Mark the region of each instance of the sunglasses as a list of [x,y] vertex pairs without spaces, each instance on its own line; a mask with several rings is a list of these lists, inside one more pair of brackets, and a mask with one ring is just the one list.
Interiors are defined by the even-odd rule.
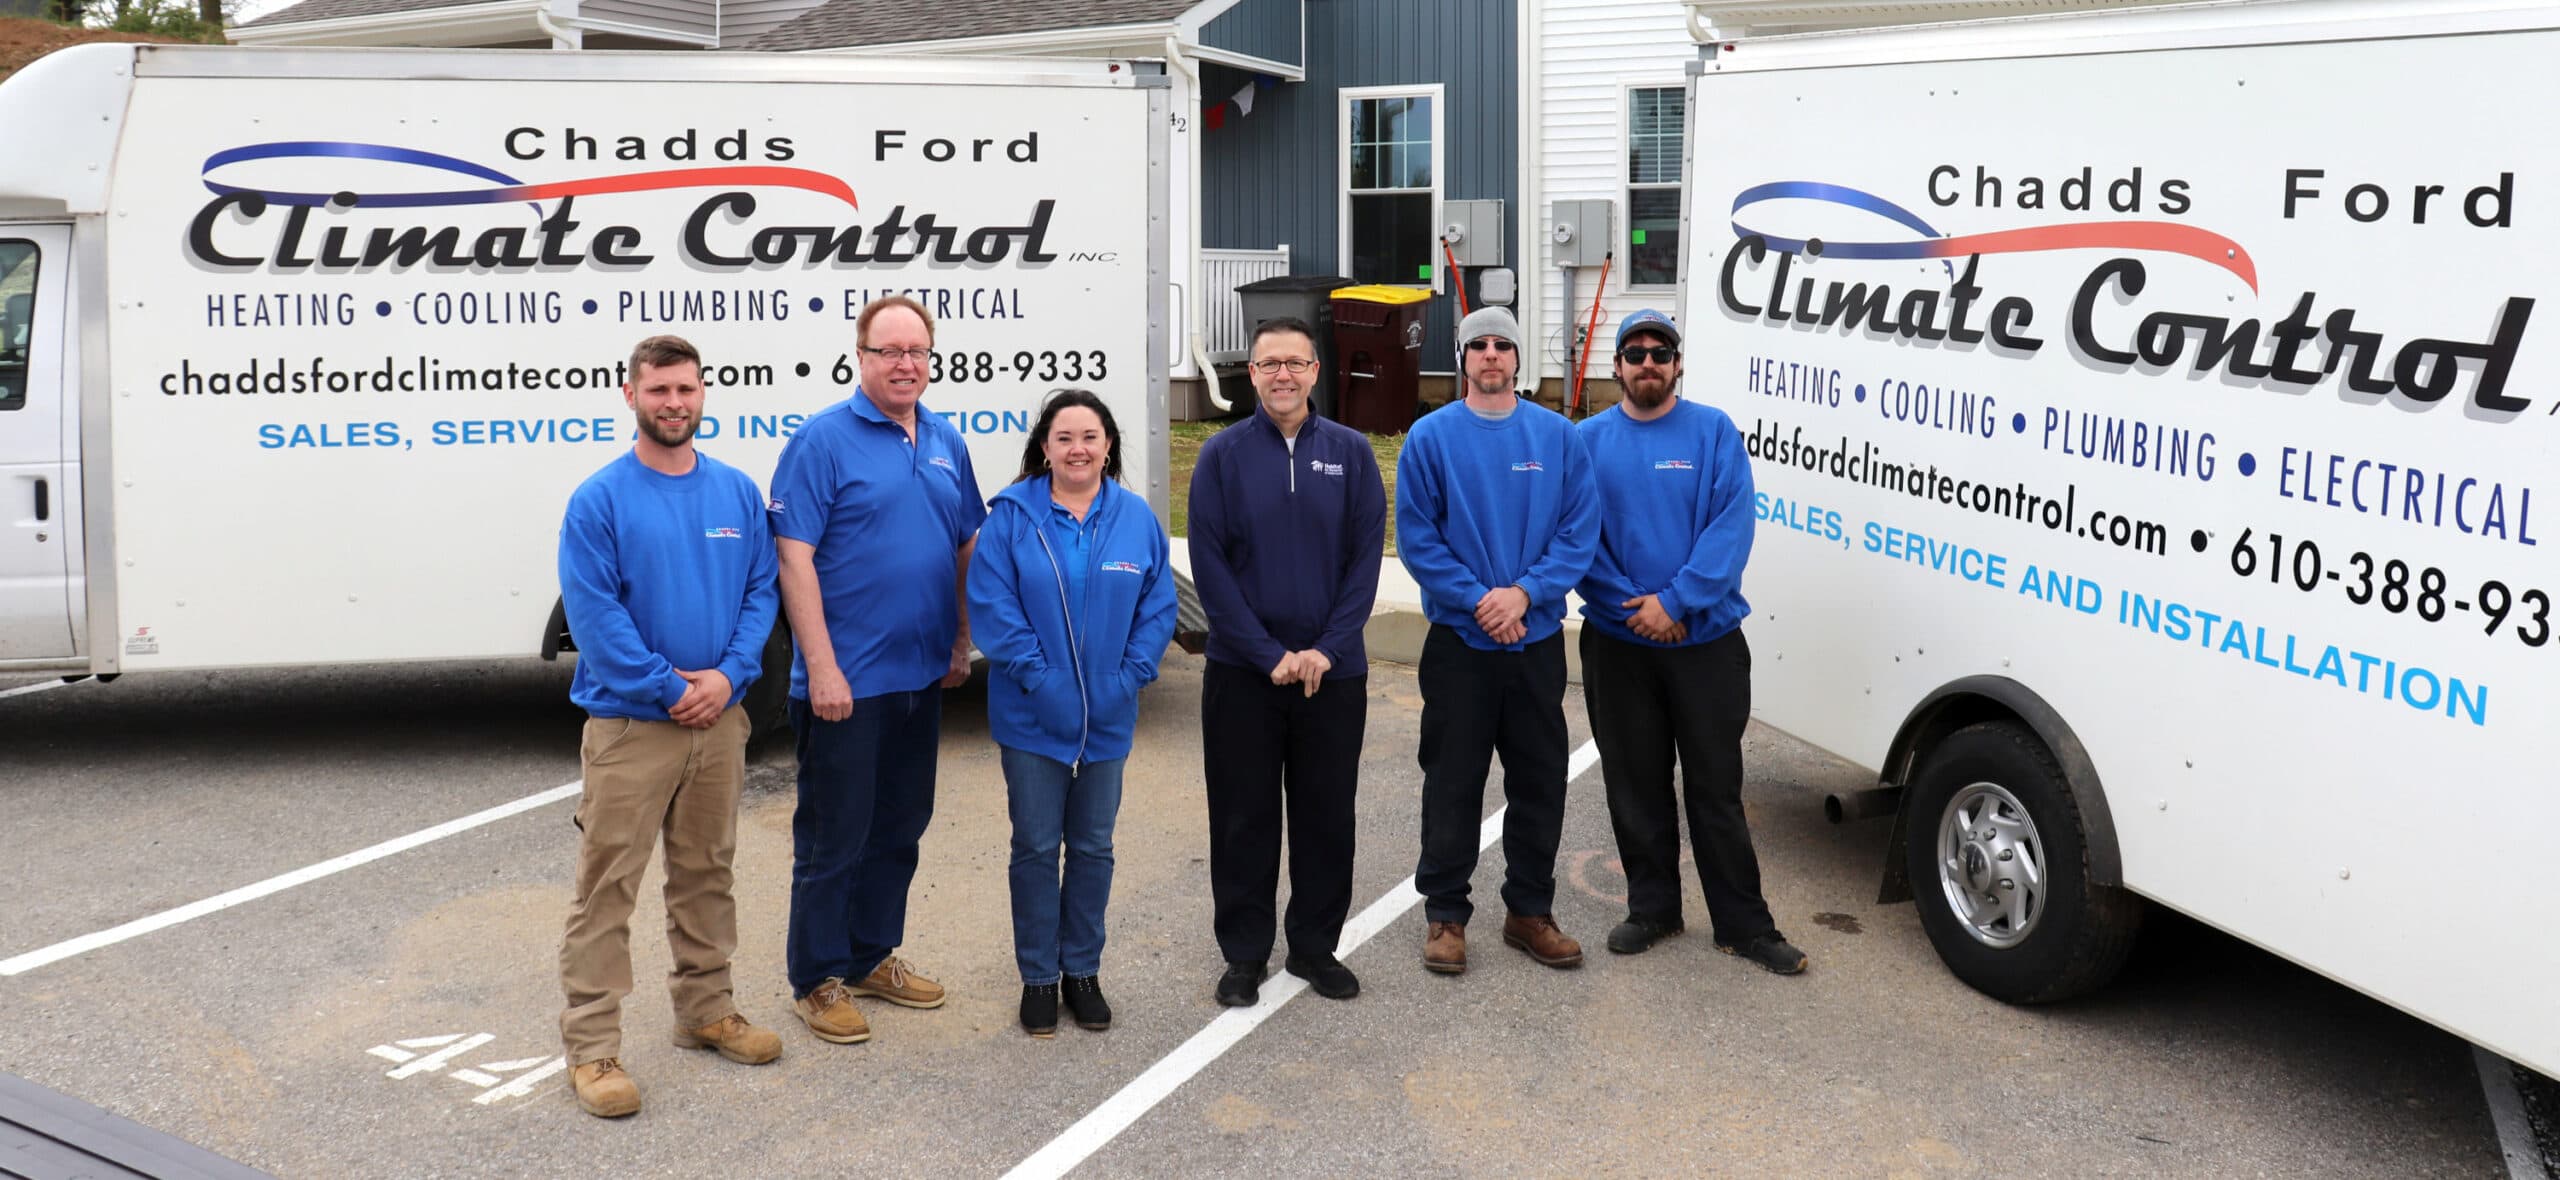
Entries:
[[1642,364],[1648,360],[1657,365],[1668,365],[1680,356],[1676,348],[1668,346],[1638,346],[1622,348],[1617,355],[1627,364]]
[[1500,353],[1509,353],[1515,350],[1514,343],[1507,339],[1486,337],[1468,341],[1465,347],[1470,351],[1483,351],[1488,349]]

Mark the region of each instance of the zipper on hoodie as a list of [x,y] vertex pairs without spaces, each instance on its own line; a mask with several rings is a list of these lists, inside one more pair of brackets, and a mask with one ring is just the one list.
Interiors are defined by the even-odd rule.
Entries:
[[[1062,614],[1070,643],[1070,659],[1079,691],[1080,713],[1080,731],[1078,749],[1071,765],[1071,780],[1080,777],[1082,756],[1089,741],[1090,723],[1090,707],[1082,664],[1080,642],[1077,636],[1071,607],[1067,602],[1067,590],[1061,565],[1046,535],[1044,519],[1035,516],[1033,523],[1034,532],[1050,564],[1060,596]],[[1101,496],[1097,494],[1094,506],[1088,510],[1089,514],[1099,507]]]

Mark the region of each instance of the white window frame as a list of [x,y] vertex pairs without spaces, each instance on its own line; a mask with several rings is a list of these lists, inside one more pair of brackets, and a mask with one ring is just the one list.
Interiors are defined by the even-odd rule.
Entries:
[[[1342,88],[1338,93],[1336,127],[1338,131],[1337,176],[1337,260],[1342,273],[1349,274],[1352,236],[1351,141],[1349,112],[1355,102],[1375,99],[1424,97],[1430,99],[1432,147],[1431,226],[1442,225],[1447,156],[1445,131],[1447,111],[1444,83]],[[1427,284],[1410,280],[1388,284],[1445,293],[1447,276],[1445,261],[1434,252],[1432,266],[1433,280]],[[1416,193],[1425,191],[1418,188],[1361,190],[1366,193]],[[1430,242],[1436,246],[1439,239],[1434,233]]]
[[[1617,272],[1620,289],[1631,292],[1665,292],[1678,290],[1677,276],[1665,283],[1637,284],[1633,279],[1632,261],[1634,257],[1632,193],[1640,187],[1648,189],[1671,189],[1680,194],[1679,200],[1685,206],[1688,178],[1685,109],[1685,84],[1677,81],[1629,84],[1622,89],[1619,120],[1614,147],[1617,157],[1618,189],[1613,201],[1619,211],[1616,247],[1624,247],[1631,264]],[[1632,145],[1635,96],[1639,91],[1670,90],[1680,97],[1680,118],[1683,141],[1678,168],[1680,175],[1675,183],[1647,182],[1641,185],[1633,179]]]

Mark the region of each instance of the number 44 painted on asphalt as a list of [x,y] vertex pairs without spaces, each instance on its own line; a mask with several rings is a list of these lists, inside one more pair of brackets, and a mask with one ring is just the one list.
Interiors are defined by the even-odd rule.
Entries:
[[494,1040],[493,1033],[443,1035],[401,1040],[367,1049],[367,1053],[398,1064],[385,1076],[399,1081],[434,1072],[484,1090],[472,1100],[480,1106],[530,1094],[543,1081],[567,1069],[565,1056],[538,1057],[485,1063],[444,1072],[458,1058]]

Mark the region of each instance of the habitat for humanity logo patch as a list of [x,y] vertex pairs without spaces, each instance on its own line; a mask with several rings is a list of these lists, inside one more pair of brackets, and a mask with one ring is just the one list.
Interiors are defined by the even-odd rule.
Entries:
[[1327,463],[1317,459],[1310,459],[1310,470],[1322,474],[1332,476],[1340,476],[1344,474],[1344,467],[1340,464]]
[[1143,574],[1143,569],[1138,565],[1124,561],[1108,561],[1101,564],[1100,569],[1105,572],[1117,572],[1135,574]]

